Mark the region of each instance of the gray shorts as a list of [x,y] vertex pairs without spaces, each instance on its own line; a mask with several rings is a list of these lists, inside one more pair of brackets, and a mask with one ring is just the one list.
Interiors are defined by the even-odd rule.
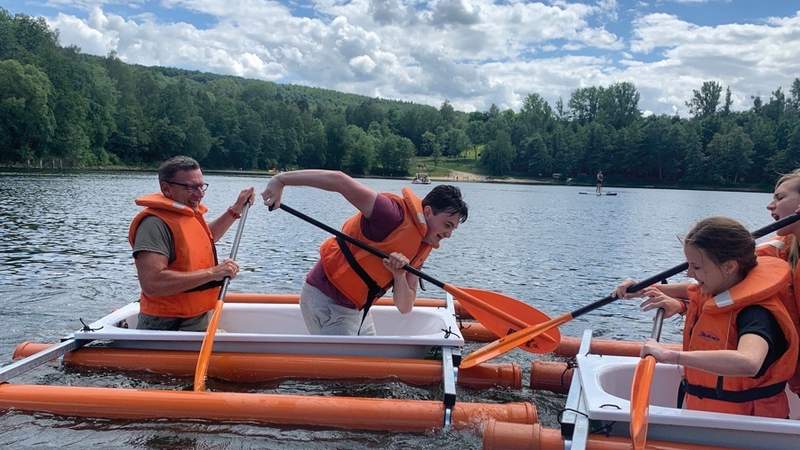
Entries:
[[153,316],[141,313],[139,313],[138,318],[137,329],[152,330],[183,331],[200,331],[204,332],[207,330],[212,310],[194,317],[188,318],[178,318]]
[[310,334],[333,335],[376,335],[375,328],[371,313],[367,315],[362,326],[361,322],[363,311],[349,308],[339,305],[315,287],[305,283],[300,294],[300,306],[306,326]]

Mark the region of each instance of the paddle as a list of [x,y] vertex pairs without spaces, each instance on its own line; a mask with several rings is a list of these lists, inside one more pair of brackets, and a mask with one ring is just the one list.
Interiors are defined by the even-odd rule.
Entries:
[[[543,323],[536,324],[509,334],[467,355],[462,361],[460,367],[466,369],[501,355],[554,328],[582,315],[609,304],[618,299],[614,295],[610,295],[605,298]],[[645,288],[655,283],[668,278],[687,269],[689,265],[685,262],[681,264],[628,287],[627,292],[635,292]],[[800,215],[794,214],[755,231],[750,234],[756,239],[775,231],[800,220]]]
[[[464,307],[477,320],[497,335],[502,336],[514,331],[524,328],[533,323],[538,323],[549,318],[545,314],[522,302],[496,293],[476,289],[460,288],[447,284],[436,279],[407,264],[403,269],[443,289],[459,299]],[[389,257],[386,253],[310,217],[282,203],[279,208],[342,239],[378,257],[385,259]],[[554,350],[560,342],[560,333],[555,329],[547,333],[540,333],[535,340],[526,340],[524,349],[537,353],[545,353]]]
[[[213,347],[215,334],[216,334],[219,320],[221,316],[224,299],[230,281],[230,277],[225,277],[214,309],[202,343],[194,377],[194,391],[199,392],[204,391],[209,362]],[[238,249],[250,204],[248,201],[244,206],[231,250],[230,259],[235,260],[238,252]]]
[[[632,378],[630,408],[631,420],[629,426],[630,434],[632,439],[634,450],[641,450],[645,449],[647,435],[650,392],[656,364],[656,358],[649,354],[640,359]],[[656,341],[660,340],[664,313],[663,308],[659,308],[655,316],[651,336]]]

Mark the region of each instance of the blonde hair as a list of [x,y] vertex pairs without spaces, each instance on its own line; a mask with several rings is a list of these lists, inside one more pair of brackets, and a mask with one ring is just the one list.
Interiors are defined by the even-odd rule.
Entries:
[[[788,251],[787,260],[789,263],[792,271],[794,272],[799,259],[800,259],[800,244],[795,236],[791,234],[788,244]],[[800,169],[795,169],[794,171],[782,175],[775,184],[774,190],[777,190],[780,185],[788,181],[800,180]],[[798,183],[797,191],[800,193],[800,183]]]

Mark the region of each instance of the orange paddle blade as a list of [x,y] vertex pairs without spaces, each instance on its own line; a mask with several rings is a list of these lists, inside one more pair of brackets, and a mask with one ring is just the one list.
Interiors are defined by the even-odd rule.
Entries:
[[194,383],[194,392],[201,392],[205,390],[205,385],[208,367],[213,347],[215,334],[216,334],[220,317],[222,312],[223,300],[218,300],[213,311],[207,330],[202,343],[195,372]]
[[467,355],[461,362],[460,367],[465,369],[475,366],[505,353],[551,330],[572,319],[572,315],[568,313],[558,317],[537,325],[533,325],[507,335]]
[[633,376],[631,388],[630,413],[631,413],[630,428],[631,439],[635,450],[641,450],[645,449],[647,437],[650,392],[656,364],[655,358],[651,355],[647,355],[638,362]]
[[[451,292],[461,303],[464,309],[489,330],[498,336],[504,336],[526,327],[543,323],[551,320],[547,315],[535,308],[521,301],[496,292],[473,288],[460,287]],[[531,340],[519,348],[534,353],[550,353],[559,345],[561,337],[558,328],[553,328]],[[495,307],[490,311],[484,306],[489,305]],[[472,298],[463,295],[464,293],[469,294]]]

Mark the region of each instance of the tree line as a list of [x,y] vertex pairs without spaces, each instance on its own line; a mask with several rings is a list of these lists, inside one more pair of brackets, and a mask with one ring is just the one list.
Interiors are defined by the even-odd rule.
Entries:
[[800,167],[800,79],[794,79],[787,96],[780,86],[765,100],[755,96],[747,111],[731,111],[731,91],[715,81],[707,81],[693,91],[687,104],[691,116],[643,115],[638,105],[640,95],[632,82],[576,89],[566,103],[560,99],[552,106],[536,92],[528,95],[519,111],[491,106],[487,112],[457,112],[446,99],[439,108],[305,87],[160,67],[146,67],[124,63],[113,53],[101,58],[80,53],[80,48],[59,46],[57,32],[49,28],[43,18],[10,14],[0,7],[0,163],[35,166],[43,161],[59,161],[60,166],[154,165],[175,154],[189,154],[211,169],[278,169],[318,167],[343,170],[356,175],[368,174],[394,176],[409,175],[415,156],[454,158],[475,150],[482,171],[494,176],[575,177],[603,170],[610,179],[715,186],[771,183],[777,174]]

